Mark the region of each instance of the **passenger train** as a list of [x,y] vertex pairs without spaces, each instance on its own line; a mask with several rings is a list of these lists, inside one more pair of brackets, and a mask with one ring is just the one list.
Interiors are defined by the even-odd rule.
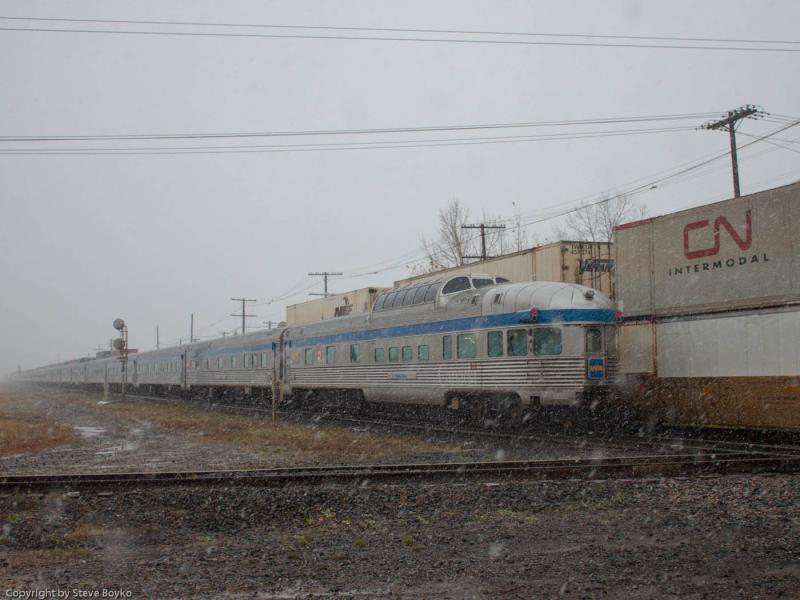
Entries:
[[[126,375],[129,388],[152,394],[180,393],[214,400],[237,394],[258,401],[317,398],[334,398],[345,401],[434,405],[479,415],[494,414],[515,415],[548,407],[595,407],[612,397],[616,366],[616,324],[620,316],[611,299],[588,287],[569,283],[539,282],[515,283],[485,275],[473,274],[390,289],[377,297],[370,312],[307,324],[273,329],[129,355]],[[119,390],[123,380],[123,365],[117,357],[78,360],[25,371],[19,376],[24,380],[100,387],[107,384]]]

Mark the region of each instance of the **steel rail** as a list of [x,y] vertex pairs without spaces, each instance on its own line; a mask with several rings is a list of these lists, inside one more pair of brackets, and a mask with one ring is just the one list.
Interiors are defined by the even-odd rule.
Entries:
[[668,477],[744,473],[800,473],[800,458],[741,453],[721,455],[651,455],[596,459],[563,459],[540,461],[477,462],[350,465],[241,470],[65,474],[0,476],[0,493],[63,490],[104,489],[198,485],[248,485],[271,486],[338,484],[360,484],[396,482],[447,481],[454,482],[477,478],[490,478],[494,481],[512,479],[557,480],[570,479],[591,480],[612,478]]

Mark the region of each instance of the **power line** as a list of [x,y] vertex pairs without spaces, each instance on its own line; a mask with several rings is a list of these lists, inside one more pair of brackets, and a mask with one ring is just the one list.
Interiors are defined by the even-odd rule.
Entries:
[[720,111],[713,112],[590,118],[584,119],[475,124],[444,124],[404,127],[345,129],[295,130],[273,131],[237,132],[175,133],[119,134],[89,135],[8,135],[0,136],[0,141],[11,142],[50,141],[146,140],[210,139],[223,138],[312,136],[382,134],[475,130],[550,127],[632,123],[656,121],[689,120],[716,116]]
[[132,20],[110,19],[19,17],[0,16],[0,20],[52,22],[91,23],[180,26],[286,29],[342,31],[363,31],[397,33],[422,33],[470,35],[496,35],[538,37],[551,37],[644,40],[732,43],[800,44],[800,41],[756,39],[698,37],[613,35],[576,33],[577,34],[543,32],[496,31],[486,30],[403,28],[352,26],[332,26],[281,24],[256,24],[229,22],[169,21],[157,20]]
[[693,50],[800,53],[800,48],[745,46],[722,46],[682,44],[611,42],[585,42],[501,39],[486,39],[418,37],[362,36],[305,34],[249,33],[217,32],[193,32],[95,29],[63,29],[36,27],[0,27],[0,31],[117,35],[231,38],[264,39],[286,39],[352,41],[447,43],[465,44],[534,46],[569,47],[585,47],[590,48],[605,47],[629,49],[636,48],[672,50]]
[[33,149],[0,149],[0,155],[93,156],[163,155],[210,154],[257,154],[309,152],[347,151],[462,146],[573,140],[692,131],[697,128],[688,127],[659,128],[567,134],[548,134],[536,136],[513,136],[458,138],[451,140],[417,140],[385,142],[346,142],[319,144],[291,144],[267,146],[241,146],[221,147],[217,149],[205,149],[201,147],[185,147],[138,149],[131,148],[117,149],[106,148],[101,150],[88,148],[48,149],[41,148]]
[[0,151],[14,151],[36,153],[72,153],[95,152],[122,153],[131,151],[136,152],[184,151],[197,150],[284,149],[300,148],[305,149],[357,146],[367,148],[374,145],[390,145],[400,147],[411,144],[425,145],[431,143],[470,141],[541,141],[644,134],[696,130],[695,126],[673,126],[675,127],[622,129],[519,135],[463,137],[459,138],[437,138],[402,140],[331,142],[313,142],[297,144],[197,146],[165,146],[58,148],[47,147],[35,148],[7,148]]

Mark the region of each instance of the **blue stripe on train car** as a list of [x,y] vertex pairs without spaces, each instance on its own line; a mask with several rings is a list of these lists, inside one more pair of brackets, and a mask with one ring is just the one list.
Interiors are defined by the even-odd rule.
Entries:
[[615,323],[617,318],[614,310],[606,309],[557,309],[555,310],[538,310],[536,322],[530,320],[530,311],[521,311],[448,320],[352,332],[288,341],[288,347],[299,347],[361,341],[388,338],[412,336],[434,333],[445,333],[485,328],[540,324],[571,323]]

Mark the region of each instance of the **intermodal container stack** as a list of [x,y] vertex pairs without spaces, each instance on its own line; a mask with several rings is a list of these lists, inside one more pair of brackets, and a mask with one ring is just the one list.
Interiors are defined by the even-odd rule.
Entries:
[[783,428],[800,428],[800,228],[800,182],[789,185],[617,227],[615,237],[617,301],[624,318],[620,333],[620,374],[628,397],[644,415],[683,425]]

